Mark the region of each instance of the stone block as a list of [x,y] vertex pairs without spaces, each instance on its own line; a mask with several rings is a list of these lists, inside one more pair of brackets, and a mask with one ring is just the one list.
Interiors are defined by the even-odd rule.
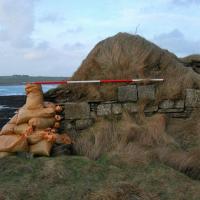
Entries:
[[179,113],[184,111],[184,109],[182,108],[167,108],[169,109],[165,108],[167,109],[159,109],[158,112],[161,113]]
[[139,112],[138,111],[138,105],[135,103],[124,103],[123,105],[123,109],[128,112],[133,113]]
[[151,100],[155,100],[156,96],[155,91],[155,86],[153,85],[147,85],[143,86],[138,86],[138,99],[142,100],[140,99]]
[[159,105],[159,108],[164,109],[169,109],[174,107],[174,101],[170,100],[166,100],[162,101]]
[[118,99],[120,102],[133,101],[137,101],[138,97],[137,99],[137,89],[136,85],[129,85],[127,86],[122,86],[118,88]]
[[121,114],[122,112],[122,105],[120,104],[114,103],[116,104],[112,104],[112,113],[118,115],[116,114]]
[[186,107],[200,107],[200,90],[194,89],[186,89],[186,99],[185,103]]
[[156,105],[152,105],[150,106],[146,106],[144,110],[145,113],[150,113],[158,111],[158,106]]
[[185,104],[184,100],[176,100],[174,104],[174,107],[177,108],[184,108],[184,104]]
[[75,125],[77,130],[81,130],[86,129],[91,126],[93,126],[91,125],[95,122],[91,119],[84,119],[82,120],[76,120]]
[[84,102],[80,103],[66,103],[65,106],[65,119],[85,119],[90,118],[90,108],[88,103]]
[[111,104],[100,104],[99,106],[98,104],[97,110],[97,114],[98,116],[102,116],[111,115]]

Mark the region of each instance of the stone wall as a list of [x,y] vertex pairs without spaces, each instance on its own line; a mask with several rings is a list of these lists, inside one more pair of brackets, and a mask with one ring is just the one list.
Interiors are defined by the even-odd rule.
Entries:
[[200,108],[200,90],[194,89],[187,89],[185,93],[185,97],[182,99],[177,99],[173,100],[167,99],[157,103],[156,98],[156,86],[154,85],[139,86],[133,85],[126,86],[122,86],[118,88],[118,98],[116,101],[100,102],[102,101],[82,102],[71,102],[63,104],[64,110],[63,115],[62,128],[64,131],[75,130],[80,130],[85,129],[89,127],[94,123],[96,118],[99,117],[120,116],[124,112],[132,113],[133,114],[137,112],[142,109],[139,102],[143,101],[148,102],[144,110],[145,114],[150,116],[156,113],[165,113],[168,117],[181,118],[187,118],[190,116],[194,109]]

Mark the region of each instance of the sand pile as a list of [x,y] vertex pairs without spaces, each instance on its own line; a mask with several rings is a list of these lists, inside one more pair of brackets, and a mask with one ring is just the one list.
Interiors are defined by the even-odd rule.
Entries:
[[[154,44],[137,35],[133,35],[125,33],[119,33],[116,35],[106,39],[98,43],[83,62],[79,68],[74,74],[71,79],[74,80],[103,79],[120,79],[143,78],[163,78],[167,81],[159,85],[157,92],[157,97],[160,99],[174,99],[183,95],[185,88],[200,88],[200,76],[191,69],[187,67],[173,54],[160,48]],[[52,99],[54,98],[71,101],[88,99],[86,100],[108,100],[115,99],[117,88],[120,84],[104,85],[93,85],[88,85],[68,86],[61,86],[57,89],[48,93],[47,96]]]

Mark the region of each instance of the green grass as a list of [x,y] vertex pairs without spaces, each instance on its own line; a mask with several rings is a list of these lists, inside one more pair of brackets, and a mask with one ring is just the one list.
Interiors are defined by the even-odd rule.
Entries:
[[196,200],[200,199],[200,183],[189,178],[183,174],[162,164],[155,162],[153,162],[145,166],[135,166],[130,167],[126,165],[114,166],[110,160],[105,155],[97,161],[90,160],[84,157],[72,156],[65,156],[53,158],[36,158],[30,160],[12,156],[0,160],[0,199],[9,200],[22,199],[53,200],[72,199],[76,200],[83,199],[88,199],[91,193],[94,193],[121,182],[125,182],[136,185],[143,189],[147,192],[159,196],[161,200],[173,199],[180,200],[188,199],[192,200]]

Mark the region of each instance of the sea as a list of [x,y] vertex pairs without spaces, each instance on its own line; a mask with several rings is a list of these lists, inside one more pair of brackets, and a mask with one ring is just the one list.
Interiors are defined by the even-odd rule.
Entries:
[[[0,96],[6,96],[21,95],[25,95],[25,85],[0,85]],[[43,92],[47,92],[49,89],[56,88],[56,85],[43,85],[42,88],[43,88]]]

